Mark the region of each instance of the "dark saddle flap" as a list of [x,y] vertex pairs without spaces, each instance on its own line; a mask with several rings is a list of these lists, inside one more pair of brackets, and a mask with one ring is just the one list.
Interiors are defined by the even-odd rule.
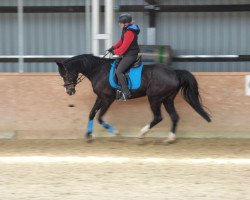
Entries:
[[142,55],[138,56],[138,57],[132,66],[134,68],[140,67],[142,63]]

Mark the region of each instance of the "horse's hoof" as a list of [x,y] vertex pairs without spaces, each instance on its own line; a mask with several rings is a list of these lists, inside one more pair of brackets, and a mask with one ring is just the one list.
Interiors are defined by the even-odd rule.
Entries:
[[163,141],[165,142],[163,143],[168,144],[172,144],[176,142],[176,139],[167,139]]
[[144,139],[145,138],[145,134],[139,134],[138,137],[138,139]]
[[148,131],[150,130],[150,125],[149,124],[147,125],[140,130],[140,133],[138,137],[139,139],[143,139]]
[[120,132],[117,130],[116,130],[113,132],[114,136],[119,137],[121,136]]
[[168,137],[165,141],[164,139],[164,143],[171,144],[175,142],[176,142],[176,135],[174,133],[170,132]]
[[86,134],[84,138],[86,142],[90,143],[91,142],[94,140],[94,136],[91,134]]

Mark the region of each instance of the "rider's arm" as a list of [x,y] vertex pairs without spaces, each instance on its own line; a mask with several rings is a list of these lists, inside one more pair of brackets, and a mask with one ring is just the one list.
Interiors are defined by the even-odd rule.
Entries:
[[115,49],[119,48],[122,44],[122,40],[121,39],[114,45],[113,46],[114,50]]
[[124,38],[123,42],[120,47],[114,50],[114,53],[117,55],[123,55],[127,50],[131,44],[134,38],[134,34],[133,32],[129,30],[130,31],[128,31],[124,34]]

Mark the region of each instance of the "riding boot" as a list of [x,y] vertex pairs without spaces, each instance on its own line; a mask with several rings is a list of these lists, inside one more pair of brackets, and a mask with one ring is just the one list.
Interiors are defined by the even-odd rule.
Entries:
[[132,96],[131,95],[131,94],[129,90],[127,85],[125,76],[123,75],[118,78],[120,78],[119,81],[121,85],[122,89],[122,95],[120,99],[121,100],[125,101]]

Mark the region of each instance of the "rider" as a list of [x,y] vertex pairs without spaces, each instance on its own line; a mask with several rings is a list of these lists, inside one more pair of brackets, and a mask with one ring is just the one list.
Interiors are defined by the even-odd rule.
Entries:
[[140,52],[139,46],[137,41],[137,37],[140,31],[139,26],[133,23],[132,22],[132,17],[129,13],[124,13],[120,15],[118,20],[120,28],[122,29],[121,38],[117,43],[107,50],[110,52],[115,55],[118,55],[122,57],[120,61],[116,70],[116,75],[120,84],[121,84],[122,90],[122,95],[121,100],[126,100],[126,99],[131,97],[131,94],[129,90],[127,85],[126,80],[124,73],[129,69],[136,60],[138,56],[139,50]]

